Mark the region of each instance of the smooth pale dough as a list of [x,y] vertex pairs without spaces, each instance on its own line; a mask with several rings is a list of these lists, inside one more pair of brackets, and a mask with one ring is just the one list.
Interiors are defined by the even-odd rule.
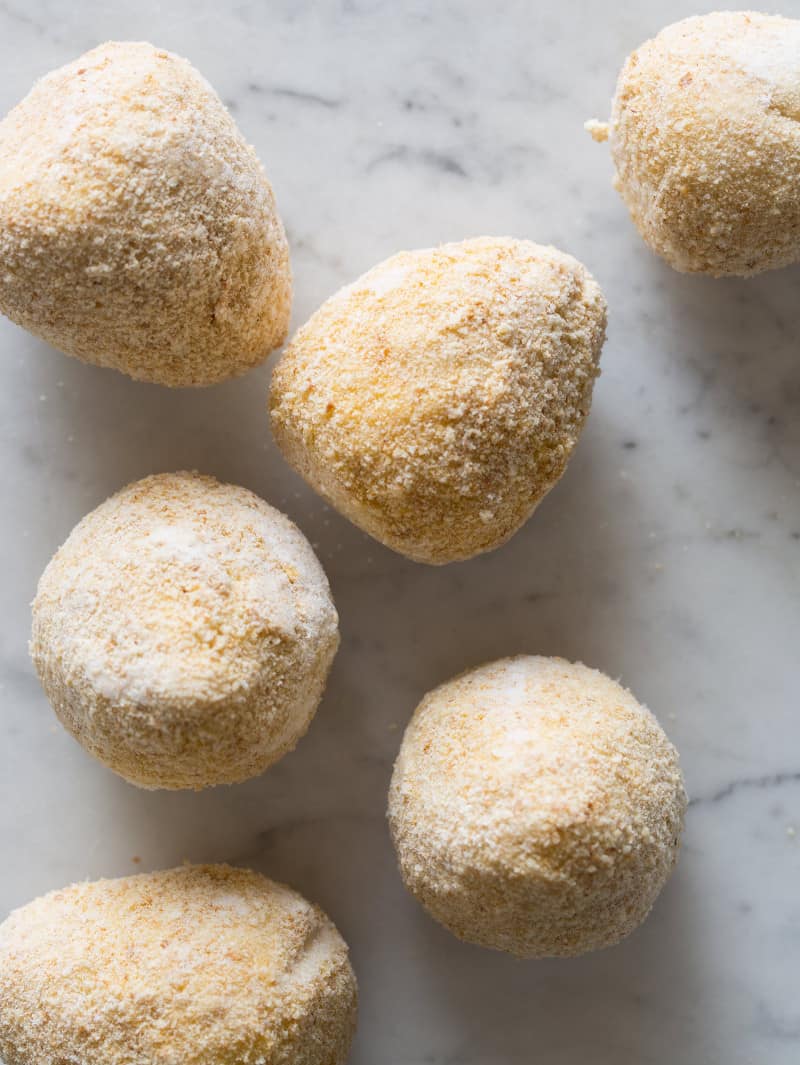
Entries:
[[[619,77],[608,131],[616,170],[615,183],[646,243],[679,271],[745,276],[800,261],[800,21],[750,12],[719,12],[687,19],[670,26],[636,50],[626,62]],[[603,138],[605,131],[593,123],[594,132]]]
[[325,574],[308,541],[289,519],[248,490],[193,473],[154,475],[125,487],[82,520],[52,559],[41,578],[33,606],[32,657],[45,690],[61,722],[89,752],[129,781],[147,788],[196,788],[239,781],[260,773],[294,747],[308,727],[318,705],[339,642],[338,619]]
[[616,682],[595,670],[557,658],[518,656],[473,669],[436,688],[423,699],[405,733],[391,783],[388,817],[404,883],[430,914],[462,940],[525,957],[569,956],[612,945],[634,930],[647,915],[676,862],[686,800],[677,754],[653,715]]
[[383,544],[417,561],[439,564],[465,559],[501,545],[520,527],[563,472],[588,413],[606,321],[605,301],[596,282],[577,260],[553,248],[519,240],[487,237],[394,255],[330,298],[296,334],[274,371],[270,402],[272,432],[290,464],[344,515]]
[[12,913],[0,927],[0,1056],[10,1065],[343,1065],[355,1029],[357,988],[344,941],[324,913],[290,889],[250,871],[219,866],[191,866],[119,879],[77,884],[41,897]]
[[287,242],[271,188],[257,158],[214,91],[186,60],[145,43],[106,43],[43,78],[0,124],[0,312],[63,351],[100,366],[113,367],[135,378],[171,386],[206,385],[243,373],[260,362],[286,338],[291,304],[291,280]]

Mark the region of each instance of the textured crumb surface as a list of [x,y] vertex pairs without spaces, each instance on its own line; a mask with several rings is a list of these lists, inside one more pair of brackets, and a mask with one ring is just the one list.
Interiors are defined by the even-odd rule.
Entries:
[[579,262],[553,248],[506,238],[481,238],[393,256],[329,299],[296,334],[274,371],[270,403],[273,434],[291,465],[344,515],[387,546],[419,562],[442,563],[464,559],[499,546],[516,531],[563,472],[587,414],[605,330],[605,302],[596,282]]
[[83,519],[49,563],[41,579],[33,607],[32,656],[43,686],[64,726],[96,757],[132,782],[146,787],[195,788],[253,777],[292,748],[310,725],[338,645],[338,619],[325,575],[308,541],[289,519],[247,490],[192,473],[154,475],[124,488]]
[[42,897],[13,912],[0,927],[0,1052],[7,1065],[339,1065],[345,1060],[355,1026],[356,984],[343,940],[327,917],[295,892],[250,871],[223,866],[186,866],[177,869],[119,879],[77,884]]
[[678,271],[744,276],[800,261],[800,21],[750,12],[719,12],[705,16],[693,17],[669,26],[630,55],[619,76],[610,125],[611,150],[616,168],[615,183],[645,241]]
[[596,142],[601,143],[608,140],[609,132],[609,124],[596,119],[592,119],[585,122],[584,126],[585,130],[589,133]]
[[247,371],[285,339],[290,312],[291,284],[287,243],[271,189],[259,162],[214,91],[187,61],[147,43],[106,43],[43,78],[0,124],[0,311],[65,352],[98,365],[114,367],[135,378],[173,386],[209,384]]
[[620,685],[598,671],[557,658],[522,656],[494,662],[461,675],[429,693],[418,707],[404,737],[391,784],[388,816],[404,882],[430,914],[463,940],[524,956],[573,955],[614,944],[633,930],[647,915],[676,861],[686,801],[677,754],[652,714]]

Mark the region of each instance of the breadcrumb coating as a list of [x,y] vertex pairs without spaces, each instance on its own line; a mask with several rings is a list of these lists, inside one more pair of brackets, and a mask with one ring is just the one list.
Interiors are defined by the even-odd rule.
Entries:
[[270,401],[272,430],[289,463],[346,517],[387,546],[417,561],[439,564],[468,558],[501,545],[521,526],[562,473],[588,413],[606,321],[605,302],[596,282],[579,262],[553,248],[507,238],[482,238],[394,255],[330,298],[296,334],[274,371]]
[[[677,271],[746,276],[800,261],[800,21],[753,12],[722,12],[689,18],[668,27],[629,56],[619,76],[609,130],[612,155],[616,168],[615,183],[645,241]],[[602,135],[602,128],[594,125],[593,136]]]
[[199,474],[183,472],[150,476],[121,490],[82,520],[48,565],[40,581],[33,609],[31,653],[42,684],[61,722],[90,753],[131,782],[147,788],[196,788],[239,781],[258,774],[294,747],[308,727],[318,705],[339,640],[337,615],[325,575],[308,541],[289,519],[247,490]]
[[218,866],[191,866],[119,879],[77,884],[44,896],[13,912],[0,927],[0,1052],[7,1065],[341,1065],[345,1060],[355,1027],[357,990],[344,941],[324,913],[288,888],[247,870]]
[[391,783],[388,817],[404,884],[432,916],[462,940],[525,957],[569,956],[612,945],[634,930],[647,915],[676,862],[686,802],[677,754],[652,714],[617,683],[595,670],[557,658],[522,656],[496,661],[465,673],[435,689],[423,699],[405,733]]
[[135,378],[171,386],[207,385],[244,372],[263,361],[286,338],[291,304],[291,281],[287,241],[264,170],[214,91],[186,60],[148,44],[111,42],[100,46],[43,78],[0,124],[0,312],[68,354],[101,366],[113,367]]

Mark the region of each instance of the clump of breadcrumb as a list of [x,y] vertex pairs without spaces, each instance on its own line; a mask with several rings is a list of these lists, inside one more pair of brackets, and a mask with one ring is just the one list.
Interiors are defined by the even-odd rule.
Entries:
[[464,559],[499,546],[520,527],[564,470],[589,409],[605,327],[605,303],[598,285],[579,262],[555,249],[512,239],[481,238],[393,256],[329,299],[297,333],[274,371],[270,403],[273,434],[286,457],[308,482],[348,518],[390,548],[418,561],[438,564]]
[[172,386],[207,385],[241,373],[258,364],[286,338],[291,302],[291,281],[287,241],[270,186],[257,158],[214,91],[186,60],[145,43],[105,43],[42,79],[0,125],[0,312],[65,352],[92,363],[112,367],[138,379]]
[[12,913],[0,927],[0,1054],[9,1065],[170,1065],[340,1065],[345,1061],[355,1027],[357,988],[344,941],[324,913],[290,889],[250,871],[219,866],[191,866],[125,878],[77,884],[41,897]]
[[443,684],[424,698],[406,731],[391,782],[388,816],[404,882],[429,913],[461,939],[524,957],[573,955],[612,945],[634,930],[648,913],[676,862],[686,800],[677,754],[652,714],[626,690],[598,671],[557,658],[522,656],[489,663]]
[[[686,19],[669,26],[630,55],[619,76],[609,130],[611,149],[616,169],[615,183],[645,241],[674,268],[687,272],[745,276],[800,261],[800,21],[756,13],[725,11]],[[601,125],[593,122],[590,132],[602,137]]]
[[592,137],[597,143],[602,143],[608,140],[609,132],[609,124],[595,119],[591,119],[584,123],[584,128]]
[[82,520],[50,562],[41,578],[33,608],[32,657],[47,695],[62,723],[88,751],[128,780],[143,787],[194,788],[243,780],[259,773],[294,747],[306,730],[317,708],[338,643],[338,619],[325,575],[308,541],[291,521],[248,490],[192,473],[155,475],[125,487]]

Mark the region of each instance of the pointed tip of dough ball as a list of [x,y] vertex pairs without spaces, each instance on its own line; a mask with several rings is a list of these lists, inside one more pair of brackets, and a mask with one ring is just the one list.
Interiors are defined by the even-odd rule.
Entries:
[[339,641],[338,620],[326,576],[308,541],[290,520],[248,490],[193,473],[155,475],[125,487],[82,520],[50,562],[41,578],[33,608],[32,657],[44,688],[61,722],[89,752],[129,781],[147,788],[197,788],[243,780],[258,774],[293,748],[307,729],[319,703]]
[[286,338],[291,304],[291,279],[287,241],[270,185],[259,162],[215,92],[186,60],[146,43],[108,42],[44,77],[0,124],[0,310],[18,324],[67,353],[91,363],[114,368],[140,380],[172,386],[207,385],[244,372],[262,362]]
[[305,479],[346,517],[386,546],[416,561],[437,564],[466,559],[499,546],[515,533],[562,474],[587,415],[605,331],[606,307],[600,288],[580,262],[558,250],[522,240],[486,237],[393,255],[329,299],[296,334],[274,370],[270,401],[272,431],[286,458]]
[[558,658],[523,656],[496,661],[465,673],[431,691],[419,705],[405,733],[391,783],[388,816],[404,884],[432,916],[462,940],[525,957],[569,956],[612,945],[633,931],[647,915],[677,860],[686,799],[677,753],[652,714],[617,683],[596,670]]
[[183,1065],[239,1065],[244,1062],[266,1065],[343,1065],[356,1023],[357,987],[344,941],[326,915],[291,889],[248,870],[217,866],[189,866],[125,878],[76,884],[37,899],[13,912],[0,927],[0,1056],[13,1065],[48,1065],[56,1060],[85,1065],[138,1065],[142,1062],[179,1062]]
[[746,276],[800,261],[800,21],[752,12],[723,11],[689,18],[669,26],[630,55],[619,76],[610,125],[611,148],[616,170],[615,184],[645,242],[672,266],[681,272]]

